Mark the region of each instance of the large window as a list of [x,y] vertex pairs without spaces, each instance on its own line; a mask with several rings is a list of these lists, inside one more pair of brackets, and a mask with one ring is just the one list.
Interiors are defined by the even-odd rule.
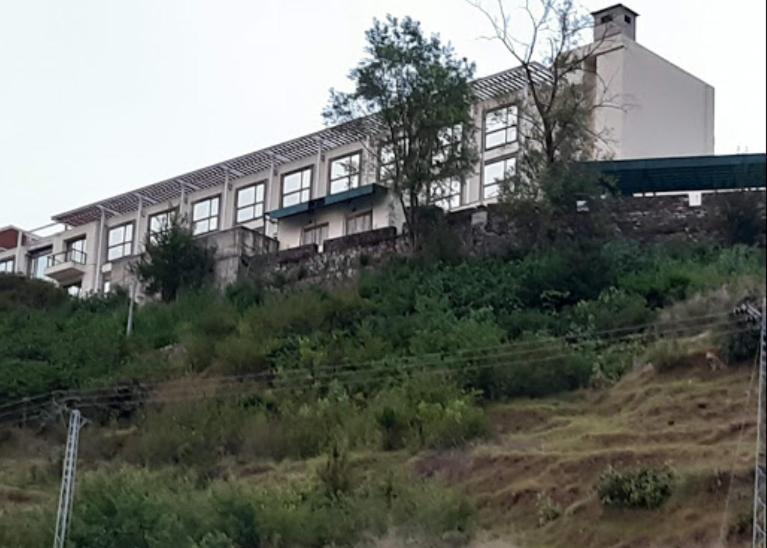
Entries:
[[463,186],[460,180],[454,180],[434,185],[430,202],[444,210],[451,210],[457,208],[461,205],[462,190]]
[[170,228],[175,211],[176,210],[169,210],[161,212],[149,216],[149,232],[150,240],[154,242],[157,236],[158,235],[166,231]]
[[518,109],[516,105],[509,105],[485,113],[484,134],[484,146],[485,150],[491,149],[515,142],[517,137]]
[[107,260],[110,261],[131,255],[132,251],[133,237],[134,228],[133,223],[127,223],[116,227],[110,228],[108,232],[107,255]]
[[236,223],[243,223],[251,221],[257,221],[259,226],[263,224],[265,189],[265,183],[261,182],[256,184],[237,189],[236,198]]
[[309,201],[312,178],[312,168],[308,167],[298,171],[284,175],[282,179],[282,207],[286,207]]
[[79,264],[86,264],[86,258],[85,248],[86,244],[86,238],[81,238],[70,240],[66,242],[66,260]]
[[0,273],[9,273],[9,274],[14,272],[14,260],[15,259],[11,258],[0,260]]
[[359,186],[360,182],[361,153],[357,152],[332,160],[330,163],[329,182],[330,194],[342,192]]
[[37,279],[48,279],[45,275],[45,270],[48,264],[47,258],[51,253],[52,249],[49,247],[30,252],[29,273],[29,277]]
[[198,201],[193,204],[192,215],[192,231],[194,235],[209,233],[218,229],[219,219],[219,205],[220,201],[218,196],[217,196]]
[[305,228],[302,233],[302,245],[315,244],[320,247],[328,237],[328,223]]
[[483,179],[483,199],[488,199],[497,197],[500,193],[502,184],[515,174],[516,162],[516,158],[512,157],[486,164],[484,168]]
[[355,234],[372,230],[372,222],[373,218],[372,211],[367,211],[353,215],[347,218],[346,225],[346,234],[348,235]]

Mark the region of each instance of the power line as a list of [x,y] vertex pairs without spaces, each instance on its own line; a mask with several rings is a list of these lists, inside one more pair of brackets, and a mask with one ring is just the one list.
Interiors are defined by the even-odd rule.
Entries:
[[[392,360],[401,366],[406,366],[410,361],[420,365],[493,357],[492,351],[536,350],[546,348],[553,341],[564,345],[568,342],[566,337],[545,337],[530,341],[524,341],[463,350],[448,355],[444,353],[433,353],[414,356],[396,356],[359,362],[342,362],[335,364],[329,364],[312,368],[312,372],[331,371],[335,373],[342,369],[359,368],[374,364],[383,364],[390,368]],[[666,334],[682,335],[691,330],[731,325],[730,321],[714,322],[712,320],[729,316],[729,314],[714,314],[701,316],[664,324],[660,326],[656,323],[642,324],[595,332],[583,336],[583,340],[570,344],[590,344],[598,342],[592,338],[599,337],[601,342],[618,342],[629,339],[635,335],[648,335],[641,330],[654,326],[658,331],[653,334],[657,337]],[[194,382],[197,388],[201,383],[267,379],[275,378],[275,372],[270,371],[247,374],[212,377],[203,380],[158,382],[153,384],[120,385],[83,390],[74,389],[59,391],[52,391],[0,405],[0,410],[11,407],[21,407],[30,402],[51,397],[64,398],[80,396],[86,393],[112,393],[116,390],[134,387],[150,390],[156,387],[166,387],[171,383]],[[280,372],[280,376],[305,374],[305,369],[288,369]]]

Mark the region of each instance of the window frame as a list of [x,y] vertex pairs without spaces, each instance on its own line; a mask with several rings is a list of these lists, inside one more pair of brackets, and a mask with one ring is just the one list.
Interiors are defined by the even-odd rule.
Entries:
[[[52,246],[48,246],[31,250],[28,254],[29,259],[28,276],[32,279],[48,280],[49,278],[44,274],[45,270],[48,266],[48,257],[54,254]],[[42,268],[38,276],[38,268],[36,268],[38,264],[42,264]]]
[[[441,208],[445,211],[451,211],[459,208],[464,205],[464,196],[466,183],[465,180],[456,178],[446,183],[447,185],[452,183],[457,184],[457,190],[440,197],[435,198],[433,194],[430,198],[430,204]],[[459,198],[455,206],[449,203],[455,197]],[[442,203],[448,202],[449,204],[447,207],[443,207]]]
[[[79,236],[65,241],[65,260],[78,264],[86,264],[87,260],[86,248],[87,242],[87,238],[84,234]],[[82,242],[82,246],[77,245]]]
[[[345,220],[344,227],[344,234],[348,236],[365,232],[373,230],[373,210],[371,209],[373,208],[359,212],[355,212],[347,216]],[[349,231],[349,222],[360,218],[362,217],[369,217],[370,221],[370,226],[367,230],[352,232]]]
[[[327,194],[329,195],[338,194],[362,186],[363,158],[362,150],[357,150],[329,159],[328,162]],[[346,159],[354,157],[354,156],[358,156],[357,167],[357,171],[334,179],[332,178],[333,164]],[[349,186],[343,190],[334,192],[332,189],[333,183],[345,179],[349,179]],[[351,180],[356,174],[357,182],[356,186],[351,186]]]
[[0,259],[0,274],[11,274],[15,273],[15,257],[9,257],[4,259]]
[[[177,214],[178,208],[172,208],[165,210],[161,211],[148,215],[147,224],[147,232],[151,241],[154,242],[154,237],[167,231],[170,227],[173,216]],[[158,230],[152,230],[152,221],[157,218],[162,216],[167,216],[168,222],[167,226],[165,228]]]
[[502,181],[505,179],[494,179],[492,183],[488,183],[486,177],[486,172],[488,167],[494,164],[500,163],[504,163],[504,175],[508,169],[505,164],[511,160],[514,165],[512,176],[516,174],[517,154],[512,154],[495,159],[489,162],[485,162],[482,167],[481,182],[481,201],[497,199],[500,194],[498,193],[491,197],[486,196],[486,189],[489,187],[496,186],[500,187],[501,183],[495,181]]
[[[318,248],[322,247],[324,243],[329,237],[329,222],[322,223],[318,223],[303,227],[301,233],[301,246],[315,244]],[[313,241],[309,242],[306,241],[306,235],[307,231],[320,230],[324,228],[326,232],[326,237],[322,241],[318,243]]]
[[[489,151],[511,145],[519,142],[519,105],[516,103],[509,103],[504,105],[500,106],[484,111],[483,115],[482,134],[482,151]],[[516,113],[514,117],[513,123],[510,124],[508,118],[505,126],[488,131],[488,117],[494,113],[503,110],[508,110],[514,108]],[[504,138],[503,143],[487,147],[487,139],[489,134],[494,134],[504,132]],[[514,128],[515,132],[515,136],[513,140],[509,141],[507,140],[509,128]]]
[[[280,207],[282,208],[297,205],[311,201],[312,197],[312,188],[314,181],[314,166],[310,165],[281,174],[280,185]],[[292,195],[297,194],[299,197],[299,201],[287,206],[285,204],[285,199],[286,195],[285,190],[285,180],[289,177],[307,171],[309,172],[309,177],[308,186],[305,188],[301,186],[297,190],[287,193],[287,195]],[[306,200],[301,200],[301,195],[304,191],[308,191],[308,196]],[[301,183],[303,185],[303,179]]]
[[[234,217],[234,225],[241,225],[255,221],[259,221],[259,226],[264,226],[265,222],[266,208],[266,196],[267,180],[261,180],[234,189],[235,194]],[[245,205],[240,205],[240,193],[250,188],[254,188],[254,203]],[[254,216],[248,219],[242,221],[238,220],[239,211],[249,208],[253,208]],[[262,197],[260,202],[257,198],[257,187],[262,186]],[[261,215],[255,216],[256,209],[259,204],[261,205]]]
[[[109,262],[131,256],[133,254],[135,235],[135,222],[131,221],[114,226],[110,226],[107,231],[106,252],[106,261]],[[110,242],[112,232],[123,228],[123,239],[120,243],[112,244]],[[110,256],[112,249],[122,248],[122,251],[120,255],[113,257]],[[126,241],[124,236],[128,227],[130,227],[130,241]],[[125,247],[128,246],[128,253],[125,252]]]
[[[208,196],[195,201],[192,203],[191,212],[191,228],[193,236],[199,236],[212,233],[220,230],[221,202],[221,194],[217,194]],[[206,202],[212,202],[214,199],[216,202],[215,214],[211,206],[208,216],[197,219],[194,218],[194,210],[197,205]],[[196,223],[208,222],[208,229],[201,232],[195,232]],[[215,228],[210,229],[210,223],[211,219],[216,219]]]

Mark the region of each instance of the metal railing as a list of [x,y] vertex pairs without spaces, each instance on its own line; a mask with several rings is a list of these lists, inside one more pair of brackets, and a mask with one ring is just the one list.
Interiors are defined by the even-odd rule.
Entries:
[[71,262],[77,264],[86,264],[87,256],[85,252],[77,249],[68,249],[70,250],[49,255],[47,258],[47,268],[68,262]]

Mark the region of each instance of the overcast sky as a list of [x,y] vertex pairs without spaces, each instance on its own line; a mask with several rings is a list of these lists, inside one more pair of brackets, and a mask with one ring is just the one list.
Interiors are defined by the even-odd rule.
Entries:
[[[477,38],[488,30],[480,14],[460,0],[0,0],[0,226],[13,223],[30,229],[47,223],[51,215],[322,128],[321,110],[326,104],[329,87],[347,87],[346,75],[362,56],[364,33],[374,17],[409,14],[453,43],[458,53],[476,62],[478,77],[514,66],[512,60],[497,44]],[[638,12],[637,41],[716,87],[716,153],[765,151],[765,0],[632,0],[626,5]],[[608,6],[611,0],[584,0],[587,11]]]

